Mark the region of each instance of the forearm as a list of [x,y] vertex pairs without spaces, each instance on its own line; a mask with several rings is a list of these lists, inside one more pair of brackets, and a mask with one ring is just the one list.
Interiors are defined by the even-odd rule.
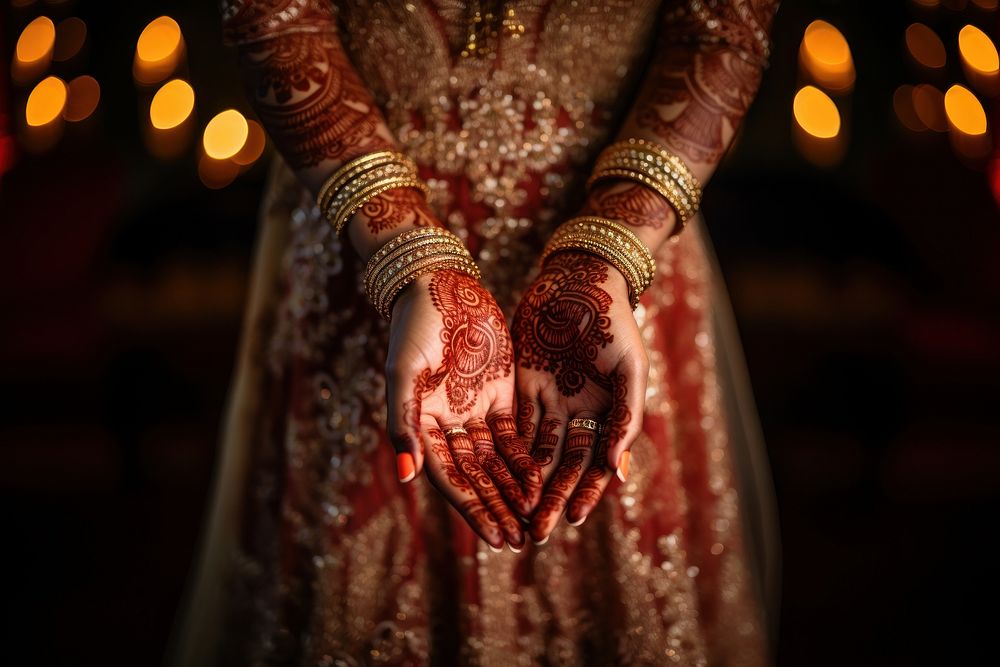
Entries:
[[[396,150],[396,143],[371,95],[347,57],[337,34],[336,18],[327,2],[309,2],[301,13],[289,19],[267,12],[265,4],[251,1],[228,3],[223,9],[224,34],[228,42],[238,46],[241,72],[250,100],[280,154],[314,195],[334,171],[357,156],[381,150]],[[434,224],[434,219],[421,194],[412,188],[397,188],[372,198],[351,220],[345,230],[357,252],[366,259],[390,237],[415,226]]]
[[[663,29],[648,70],[640,84],[639,92],[618,133],[618,139],[636,138],[656,142],[681,158],[702,184],[707,182],[727,149],[758,89],[768,53],[766,34],[778,4],[776,0],[733,0],[712,10],[702,1],[700,14],[693,12],[686,1],[665,9]],[[624,222],[651,248],[655,249],[667,239],[677,225],[677,214],[668,202],[653,189],[630,181],[609,179],[597,182],[587,198],[584,213],[607,217]]]

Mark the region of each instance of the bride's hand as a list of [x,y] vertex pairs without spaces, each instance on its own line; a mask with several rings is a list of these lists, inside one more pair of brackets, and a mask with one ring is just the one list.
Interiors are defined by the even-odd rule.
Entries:
[[[630,305],[626,280],[614,267],[594,255],[577,251],[564,251],[551,256],[521,299],[512,328],[517,366],[518,430],[533,444],[532,455],[541,466],[546,488],[528,529],[534,542],[545,543],[564,511],[571,524],[580,525],[597,504],[616,471],[623,481],[628,474],[628,451],[641,429],[648,365],[646,352]],[[600,438],[586,421],[568,425],[573,420],[593,420],[602,426]]]
[[396,453],[400,480],[409,482],[425,468],[431,481],[468,522],[472,529],[496,550],[506,542],[517,551],[524,545],[524,535],[516,512],[527,518],[541,497],[541,472],[518,433],[512,413],[514,392],[513,351],[504,316],[491,295],[475,279],[460,271],[442,270],[417,279],[403,291],[393,307],[387,363],[388,431]]

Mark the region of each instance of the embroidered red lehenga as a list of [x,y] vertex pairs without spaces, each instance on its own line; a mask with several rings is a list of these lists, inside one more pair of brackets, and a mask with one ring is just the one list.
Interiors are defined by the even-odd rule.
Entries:
[[[611,487],[588,521],[578,528],[562,523],[545,546],[493,554],[426,481],[398,484],[385,432],[384,363],[387,329],[358,287],[363,267],[318,212],[289,169],[277,160],[265,192],[251,294],[204,545],[174,648],[177,664],[615,664],[754,665],[768,662],[768,633],[773,631],[777,566],[770,480],[726,298],[701,224],[694,224],[659,250],[659,276],[636,312],[651,360],[643,434],[633,449],[632,477]],[[373,93],[400,145],[418,164],[431,189],[430,203],[441,219],[466,241],[484,273],[484,282],[509,317],[551,231],[578,202],[589,163],[610,138],[633,92],[666,8],[654,0],[537,0],[515,4],[524,34],[499,37],[496,59],[460,57],[467,26],[466,2],[338,2],[328,6],[350,58]],[[256,39],[317,2],[225,2],[226,35],[234,42]]]

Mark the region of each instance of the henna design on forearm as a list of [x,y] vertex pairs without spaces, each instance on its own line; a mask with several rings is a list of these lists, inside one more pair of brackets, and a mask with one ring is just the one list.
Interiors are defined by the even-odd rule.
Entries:
[[579,215],[596,215],[613,219],[633,226],[659,229],[663,227],[666,221],[672,220],[674,215],[673,210],[667,200],[647,186],[626,181],[622,182],[613,182],[597,183],[589,194],[585,205]]
[[231,0],[223,5],[223,28],[228,41],[239,45],[241,69],[251,100],[270,136],[289,165],[297,169],[314,167],[328,161],[334,166],[363,153],[395,146],[371,95],[352,66],[336,34],[336,20],[328,3],[317,0],[256,0],[249,2]]
[[668,12],[659,47],[652,61],[633,110],[631,122],[691,161],[712,164],[718,162],[740,124],[759,86],[767,53],[766,32],[778,4],[775,0],[735,0],[725,3],[699,3],[698,10],[691,6],[685,12]]
[[583,253],[564,252],[552,256],[546,263],[541,274],[523,296],[515,316],[512,335],[516,342],[520,367],[552,373],[558,389],[564,396],[573,396],[580,392],[588,380],[610,390],[608,379],[599,372],[595,364],[600,350],[614,339],[609,332],[611,321],[608,314],[614,298],[599,286],[608,279],[608,265],[597,258]]
[[423,193],[411,188],[399,188],[381,194],[367,201],[357,214],[361,216],[370,232],[376,234],[407,224],[417,227],[436,226],[437,222],[428,208]]

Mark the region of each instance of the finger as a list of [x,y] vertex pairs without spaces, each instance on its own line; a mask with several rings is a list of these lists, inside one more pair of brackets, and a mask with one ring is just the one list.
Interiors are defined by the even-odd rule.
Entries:
[[474,531],[496,551],[501,549],[504,543],[504,537],[494,517],[483,504],[469,481],[456,466],[446,439],[441,429],[434,426],[423,431],[423,438],[427,448],[426,465],[429,478],[434,485],[459,512]]
[[387,375],[387,431],[390,442],[396,453],[397,478],[402,482],[409,482],[422,472],[424,455],[421,443],[421,398],[414,390],[416,384],[404,373],[390,371]]
[[564,425],[566,420],[546,415],[541,422],[532,455],[534,459],[540,466],[542,471],[543,483],[547,483],[556,470],[560,458],[561,450],[558,445],[564,436]]
[[523,516],[529,515],[532,509],[523,490],[496,449],[487,423],[482,418],[475,418],[466,422],[465,427],[472,441],[476,459],[483,469],[488,473],[506,501],[519,513]]
[[[595,430],[582,426],[573,426],[567,429],[567,436],[560,463],[553,477],[546,487],[542,499],[529,527],[530,536],[536,544],[544,544],[562,515],[573,492],[593,459],[596,435]],[[581,418],[590,418],[585,416],[576,415]]]
[[518,396],[517,427],[518,431],[530,449],[534,446],[534,441],[539,423],[541,418],[541,404],[536,398],[532,398],[529,394],[521,394]]
[[[503,533],[507,542],[516,552],[524,546],[524,535],[519,522],[505,502],[493,480],[478,460],[474,449],[473,438],[467,429],[462,427],[457,428],[451,427],[443,430],[457,468],[471,483],[474,490],[482,502],[494,517]],[[492,440],[488,446],[492,451]],[[514,480],[507,471],[507,476]],[[500,458],[494,453],[494,458]],[[485,422],[479,420],[485,426]]]
[[584,473],[568,504],[566,512],[566,519],[571,525],[578,526],[582,524],[597,505],[615,474],[614,470],[607,465],[607,458],[606,454],[608,442],[606,430],[599,438],[597,447],[590,465]]
[[543,411],[543,416],[536,439],[535,447],[532,453],[534,458],[542,468],[543,474],[543,482],[547,484],[557,469],[563,451],[566,435],[566,428],[569,418],[564,406],[561,395],[554,391],[542,393],[541,400]]
[[530,454],[528,447],[517,431],[515,419],[509,411],[487,415],[487,422],[492,433],[495,445],[520,483],[528,502],[529,512],[534,510],[541,496],[542,488],[541,470]]
[[628,358],[628,362],[622,365],[612,379],[613,387],[613,398],[612,409],[605,423],[608,437],[607,456],[607,463],[623,483],[627,479],[630,465],[630,449],[641,432],[648,375],[648,363],[644,355],[636,355]]

